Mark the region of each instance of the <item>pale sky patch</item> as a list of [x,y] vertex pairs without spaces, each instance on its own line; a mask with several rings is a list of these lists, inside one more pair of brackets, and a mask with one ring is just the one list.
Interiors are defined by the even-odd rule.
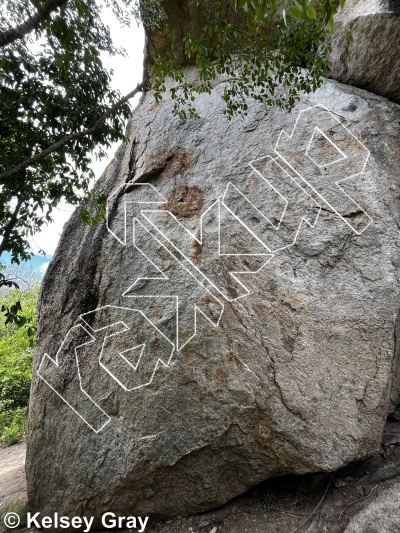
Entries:
[[37,269],[40,273],[44,275],[50,263],[51,262],[47,262],[45,263],[44,263]]
[[[125,48],[127,57],[119,56],[109,57],[103,53],[101,58],[106,68],[114,70],[112,87],[119,90],[123,96],[133,90],[142,79],[144,39],[144,30],[133,21],[130,28],[121,26],[110,13],[107,20],[115,46]],[[57,246],[64,225],[75,208],[63,202],[52,212],[54,222],[43,229],[40,233],[36,234],[29,240],[34,253],[38,253],[40,249],[45,251],[47,255],[53,255]],[[108,157],[99,161],[94,161],[92,167],[97,179],[99,178],[114,155],[119,143],[115,143],[107,152]],[[134,108],[139,100],[140,94],[129,102]],[[47,268],[47,263],[40,268]]]

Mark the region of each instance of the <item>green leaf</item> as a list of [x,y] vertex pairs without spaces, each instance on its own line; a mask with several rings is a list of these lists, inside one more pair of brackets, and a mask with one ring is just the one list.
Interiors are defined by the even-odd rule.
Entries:
[[290,6],[289,12],[293,18],[300,21],[303,20],[304,16],[303,15],[303,11],[301,10],[296,6],[292,6],[291,8]]
[[332,14],[329,19],[327,23],[327,27],[330,32],[333,32],[334,28],[334,15]]
[[317,14],[315,8],[311,6],[307,6],[306,11],[308,18],[312,20],[316,20],[317,18]]
[[259,0],[259,2],[256,9],[256,17],[259,22],[260,22],[265,19],[267,8],[267,0]]

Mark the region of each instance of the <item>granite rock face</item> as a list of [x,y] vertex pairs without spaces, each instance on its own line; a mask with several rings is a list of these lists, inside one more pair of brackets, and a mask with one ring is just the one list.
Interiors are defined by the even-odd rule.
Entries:
[[379,533],[391,533],[398,530],[400,522],[400,513],[399,509],[400,499],[400,483],[397,481],[366,504],[366,506],[353,517],[343,533],[365,533],[375,531],[379,531]]
[[88,228],[75,213],[66,225],[57,251],[46,273],[40,299],[39,344],[35,355],[28,438],[27,471],[30,507],[43,513],[96,515],[110,510],[123,515],[170,515],[194,513],[215,507],[264,479],[283,474],[333,470],[378,450],[390,403],[390,386],[396,361],[395,330],[399,308],[400,224],[400,107],[367,92],[327,80],[321,89],[302,100],[291,114],[251,102],[248,117],[227,122],[222,116],[221,83],[197,101],[201,119],[181,122],[171,116],[173,104],[167,99],[156,106],[152,93],[145,94],[128,127],[130,145],[121,147],[96,187],[109,198],[107,223]]
[[[386,97],[395,102],[400,103],[400,5],[398,1],[384,0],[347,0],[345,9],[336,18],[335,32],[332,41],[332,77],[340,82],[359,87]],[[352,40],[348,41],[351,34]]]

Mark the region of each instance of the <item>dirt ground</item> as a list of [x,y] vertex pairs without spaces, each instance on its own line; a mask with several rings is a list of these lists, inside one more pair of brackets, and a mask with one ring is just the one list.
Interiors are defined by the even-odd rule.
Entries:
[[[347,466],[337,472],[283,477],[268,480],[221,507],[200,515],[163,520],[150,520],[145,533],[400,533],[400,422],[392,421],[387,424],[381,449],[372,457]],[[24,469],[25,443],[0,449],[0,509],[11,502],[26,501],[26,485]],[[12,530],[21,533],[27,529]]]
[[12,502],[19,501],[24,502],[27,498],[26,494],[25,463],[25,453],[26,451],[25,442],[8,447],[0,447],[0,509],[7,506]]
[[[396,424],[396,428],[392,427],[388,441],[397,441],[383,446],[379,452],[369,459],[352,464],[334,473],[284,477],[268,480],[218,509],[196,516],[150,524],[147,533],[343,533],[400,533],[400,515],[387,525],[386,514],[394,515],[400,507],[400,501],[388,502],[386,496],[387,489],[394,488],[400,499],[400,424]],[[382,516],[374,515],[373,519],[356,518],[368,507],[383,500],[387,508]]]

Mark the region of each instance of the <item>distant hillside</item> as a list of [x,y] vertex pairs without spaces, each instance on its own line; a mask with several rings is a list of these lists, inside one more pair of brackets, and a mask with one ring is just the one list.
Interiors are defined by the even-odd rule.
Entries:
[[[34,255],[31,260],[21,264],[22,268],[31,269],[37,271],[43,275],[46,269],[45,265],[49,263],[52,257],[52,256],[48,255],[44,256],[40,255]],[[4,264],[9,265],[11,261],[11,254],[6,252],[2,256],[2,260]]]

